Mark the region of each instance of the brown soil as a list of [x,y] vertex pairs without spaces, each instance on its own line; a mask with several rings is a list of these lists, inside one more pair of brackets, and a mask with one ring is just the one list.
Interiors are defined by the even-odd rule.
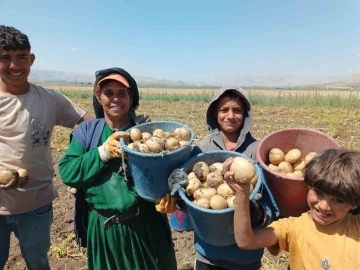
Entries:
[[[54,182],[59,194],[53,205],[54,211],[54,218],[51,237],[52,241],[52,245],[49,252],[49,256],[50,266],[52,270],[86,270],[86,249],[79,251],[75,245],[73,231],[73,199],[67,190],[65,185],[61,181],[58,174],[57,165],[64,152],[62,151],[52,150],[54,168],[55,168]],[[178,270],[193,270],[195,250],[193,246],[193,232],[179,232],[172,230],[172,236],[177,259]],[[17,239],[12,235],[10,247],[10,255],[7,263],[4,269],[19,270],[23,270],[27,268],[21,254]],[[263,259],[263,270],[287,270],[288,260],[287,254],[283,253],[279,256],[275,257],[271,256],[266,250]]]
[[[50,266],[52,270],[61,270],[65,269],[70,270],[75,270],[86,269],[86,253],[84,250],[80,251],[76,247],[72,233],[73,231],[73,200],[66,187],[61,181],[57,169],[57,164],[64,152],[53,150],[52,156],[55,169],[54,183],[59,193],[58,197],[54,202],[54,219],[52,227],[52,244],[49,255]],[[181,232],[173,231],[173,240],[177,257],[178,269],[186,270],[189,269],[193,269],[193,264],[195,251],[193,245],[193,232]],[[27,268],[21,254],[17,239],[12,235],[10,247],[10,255],[7,263],[4,269],[19,270],[23,270]]]

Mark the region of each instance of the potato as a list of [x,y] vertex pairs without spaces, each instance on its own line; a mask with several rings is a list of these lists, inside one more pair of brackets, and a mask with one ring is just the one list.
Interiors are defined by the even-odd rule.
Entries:
[[205,198],[209,199],[216,194],[216,189],[214,188],[200,188],[195,191],[193,195],[194,199]]
[[160,138],[163,138],[164,136],[164,131],[161,129],[155,129],[153,132],[153,136]]
[[227,208],[227,202],[222,196],[218,195],[215,195],[211,197],[210,202],[210,207],[215,210],[219,210]]
[[311,152],[309,153],[305,156],[304,161],[305,165],[306,165],[314,158],[318,156],[318,153],[314,152]]
[[243,183],[247,183],[249,182],[253,179],[256,174],[256,169],[254,164],[249,160],[243,157],[234,157],[232,163],[230,167],[230,171],[234,172],[234,180],[237,182]]
[[28,178],[28,173],[26,169],[19,168],[21,169],[17,169],[19,170],[17,171],[19,175],[19,177],[26,178]]
[[134,143],[131,143],[127,145],[127,147],[133,150],[134,148]]
[[285,161],[286,161],[292,164],[301,161],[301,151],[298,149],[292,149],[286,153],[285,157]]
[[27,181],[28,177],[28,171],[25,169],[20,168],[17,172],[18,172],[19,176],[18,186],[21,186],[22,185]]
[[180,140],[184,140],[186,141],[190,140],[191,136],[190,130],[185,127],[181,127],[179,131],[179,138]]
[[302,171],[294,170],[293,173],[296,177],[303,177],[304,175]]
[[281,173],[286,173],[284,174],[288,173],[293,172],[293,168],[291,164],[289,162],[285,161],[281,162],[278,166],[278,167]]
[[197,178],[194,172],[190,172],[187,177],[188,181],[189,180],[193,178]]
[[289,177],[299,177],[297,175],[292,172],[287,173],[285,175]]
[[302,161],[297,162],[292,165],[295,172],[296,171],[301,171],[305,168],[305,164],[304,160],[300,160]]
[[217,189],[217,194],[222,196],[225,197],[231,196],[234,195],[234,192],[226,182],[225,182],[221,184],[220,184]]
[[147,140],[146,141],[145,143],[148,148],[150,152],[155,153],[160,153],[164,148],[164,144],[161,140],[160,142],[156,137],[152,137]]
[[258,180],[258,178],[257,173],[251,180],[250,182],[252,185],[256,185],[256,184]]
[[193,202],[193,203],[202,208],[209,209],[210,207],[210,200],[207,198],[200,198],[194,201]]
[[179,140],[179,145],[180,143],[181,147],[185,146],[189,144],[189,142],[184,140]]
[[280,171],[279,167],[270,163],[268,166],[270,170],[277,172],[281,172]]
[[146,142],[146,140],[150,139],[152,136],[149,132],[143,132],[142,135],[142,140]]
[[138,141],[140,141],[142,138],[142,134],[140,130],[141,129],[136,128],[132,128],[129,133],[129,135],[131,139],[133,142]]
[[9,183],[11,180],[16,179],[19,177],[19,173],[15,170],[5,170],[5,169],[0,171],[0,183],[1,185],[5,185]]
[[149,153],[149,150],[146,144],[142,143],[138,145],[139,151],[143,153]]
[[177,149],[181,148],[181,144],[180,146],[179,141],[178,139],[174,137],[169,137],[171,138],[166,139],[165,144],[165,148],[170,151],[173,151]]
[[206,186],[209,187],[216,188],[221,184],[223,183],[223,178],[220,172],[216,171],[208,174],[206,178]]
[[211,164],[209,167],[210,172],[214,172],[217,171],[222,172],[223,168],[223,163],[219,162],[214,162],[216,163]]
[[193,195],[196,190],[200,188],[201,184],[200,180],[196,178],[191,178],[189,181],[187,186],[186,187],[186,191],[189,195]]
[[128,146],[129,148],[135,151],[136,151],[140,152],[139,147],[141,143],[140,141],[135,141],[137,142],[130,143]]
[[168,132],[164,131],[164,137],[165,139],[169,138],[171,134]]
[[180,128],[176,128],[172,134],[177,138],[180,139]]
[[285,155],[284,153],[281,149],[277,148],[272,148],[269,153],[269,160],[271,164],[276,165],[280,164],[281,162],[285,160]]
[[208,165],[204,162],[200,162],[202,161],[195,163],[192,170],[195,174],[199,180],[204,181],[205,181],[207,176],[209,173],[209,169]]
[[226,200],[229,208],[234,206],[235,205],[235,201],[236,197],[235,195],[228,197]]

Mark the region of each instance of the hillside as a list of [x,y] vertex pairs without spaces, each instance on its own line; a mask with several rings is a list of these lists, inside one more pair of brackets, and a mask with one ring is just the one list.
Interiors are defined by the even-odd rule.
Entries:
[[344,78],[339,84],[342,86],[356,87],[360,87],[360,73],[357,73],[350,76]]
[[[209,84],[201,82],[187,82],[179,80],[172,80],[153,78],[145,76],[134,76],[139,86],[145,87],[149,86],[160,87],[164,86],[171,87],[205,86],[233,85],[237,85],[251,87],[288,87],[311,86],[340,86],[349,87],[353,86],[357,87],[360,86],[360,72],[347,77],[317,77],[295,76],[235,76],[221,79],[213,84]],[[41,83],[62,83],[67,84],[82,83],[86,84],[94,82],[94,75],[90,74],[55,71],[42,70],[32,69],[30,76],[30,81]]]

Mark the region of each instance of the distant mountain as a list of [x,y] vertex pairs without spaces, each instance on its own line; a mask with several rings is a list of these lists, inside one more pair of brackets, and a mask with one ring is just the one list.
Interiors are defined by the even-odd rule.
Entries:
[[[360,86],[360,72],[347,77],[316,77],[294,76],[235,76],[222,79],[215,83],[210,84],[199,82],[186,82],[179,80],[158,79],[144,76],[134,76],[139,86],[160,86],[178,87],[201,86],[237,85],[251,87],[288,87],[311,86],[326,86],[324,85],[332,86],[344,86],[348,87],[353,86]],[[46,83],[66,83],[70,84],[77,83],[94,83],[94,75],[90,74],[54,71],[32,69],[30,76],[30,81]]]
[[[80,83],[82,82],[86,84],[94,82],[94,75],[90,74],[78,73],[65,72],[59,71],[52,71],[32,69],[29,78],[29,80],[33,82],[52,83],[67,83],[65,84]],[[139,86],[177,86],[182,87],[188,86],[187,84],[179,80],[154,79],[154,78],[142,76],[133,76]]]
[[342,86],[355,87],[360,87],[360,73],[357,73],[350,76],[343,78],[344,79],[340,82],[334,84],[336,85]]
[[248,86],[257,87],[255,86],[264,87],[291,87],[308,86],[323,85],[332,83],[339,82],[344,78],[340,77],[316,77],[294,76],[234,76],[236,77],[231,77],[223,81],[223,83],[234,84],[244,86]]

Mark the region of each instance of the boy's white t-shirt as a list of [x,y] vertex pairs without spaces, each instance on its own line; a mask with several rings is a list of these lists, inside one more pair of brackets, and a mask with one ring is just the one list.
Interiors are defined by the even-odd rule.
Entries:
[[16,169],[23,168],[28,170],[28,181],[20,188],[16,188],[8,190],[0,189],[0,215],[9,215],[22,213],[34,210],[56,199],[57,193],[53,185],[54,170],[51,155],[51,139],[54,126],[59,125],[66,127],[73,128],[76,124],[85,114],[85,112],[63,95],[53,90],[45,89],[41,87],[30,83],[30,88],[29,92],[23,95],[11,95],[0,92],[0,170],[5,169]]

